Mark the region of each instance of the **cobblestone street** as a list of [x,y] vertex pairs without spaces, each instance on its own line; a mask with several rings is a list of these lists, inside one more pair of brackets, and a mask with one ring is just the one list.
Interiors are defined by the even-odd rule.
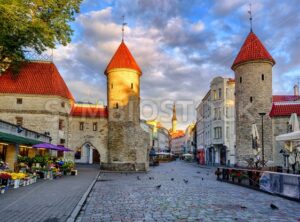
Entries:
[[[178,161],[176,162],[166,163],[154,168],[148,173],[125,174],[115,173],[103,173],[101,177],[94,187],[87,202],[77,220],[81,222],[100,221],[300,221],[300,203],[233,185],[216,181],[213,169],[201,168],[193,164]],[[279,210],[272,210],[269,205],[272,203],[279,207]]]
[[5,194],[0,196],[0,222],[43,222],[52,222],[65,221],[79,201],[99,171],[95,166],[78,166],[77,168],[79,172],[77,176],[66,176],[62,178],[54,180],[43,180],[35,184],[14,190],[10,190]]

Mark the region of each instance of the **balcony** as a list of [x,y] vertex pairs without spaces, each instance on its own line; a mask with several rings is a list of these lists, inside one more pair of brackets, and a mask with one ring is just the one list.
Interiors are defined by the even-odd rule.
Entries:
[[39,143],[50,143],[51,141],[51,137],[22,127],[0,120],[0,141],[3,141],[11,143],[15,143],[31,145]]

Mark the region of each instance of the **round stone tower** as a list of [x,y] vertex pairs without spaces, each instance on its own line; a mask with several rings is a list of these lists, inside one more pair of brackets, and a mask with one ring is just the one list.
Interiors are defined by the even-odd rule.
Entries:
[[[235,74],[235,99],[236,121],[236,160],[241,164],[245,163],[245,159],[254,157],[254,154],[252,146],[252,138],[251,131],[253,122],[256,124],[260,135],[259,139],[260,143],[260,149],[262,146],[262,140],[261,136],[262,130],[262,119],[263,117],[264,142],[264,159],[270,164],[272,160],[272,143],[273,139],[272,130],[272,123],[269,115],[272,105],[272,68],[275,63],[274,59],[272,57],[255,34],[251,31],[247,37],[231,67]],[[266,114],[262,117],[259,113],[264,113]]]
[[107,77],[107,93],[108,115],[108,164],[101,167],[110,170],[123,170],[127,171],[132,170],[136,171],[148,169],[148,153],[149,135],[141,129],[140,124],[140,76],[143,74],[141,70],[124,42],[123,40],[119,47],[105,70],[105,74]]
[[132,121],[136,123],[139,123],[140,112],[139,108],[140,90],[140,76],[143,74],[132,55],[123,40],[116,52],[112,58],[105,71],[105,75],[107,76],[107,100],[109,112],[109,121]]

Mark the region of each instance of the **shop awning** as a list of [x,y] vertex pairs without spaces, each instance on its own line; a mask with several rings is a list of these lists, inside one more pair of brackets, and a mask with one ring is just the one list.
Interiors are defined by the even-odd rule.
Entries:
[[0,141],[2,141],[8,143],[17,144],[32,145],[40,143],[41,141],[36,140],[27,138],[14,135],[2,132],[0,132]]

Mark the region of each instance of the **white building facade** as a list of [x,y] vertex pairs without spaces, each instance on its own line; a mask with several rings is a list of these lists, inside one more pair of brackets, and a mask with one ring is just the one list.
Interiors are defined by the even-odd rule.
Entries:
[[197,108],[197,121],[196,125],[197,129],[197,145],[198,149],[205,149],[205,163],[209,165],[231,165],[235,163],[235,132],[234,125],[235,127],[234,106],[234,97],[235,81],[229,78],[217,77],[211,80],[210,89]]

